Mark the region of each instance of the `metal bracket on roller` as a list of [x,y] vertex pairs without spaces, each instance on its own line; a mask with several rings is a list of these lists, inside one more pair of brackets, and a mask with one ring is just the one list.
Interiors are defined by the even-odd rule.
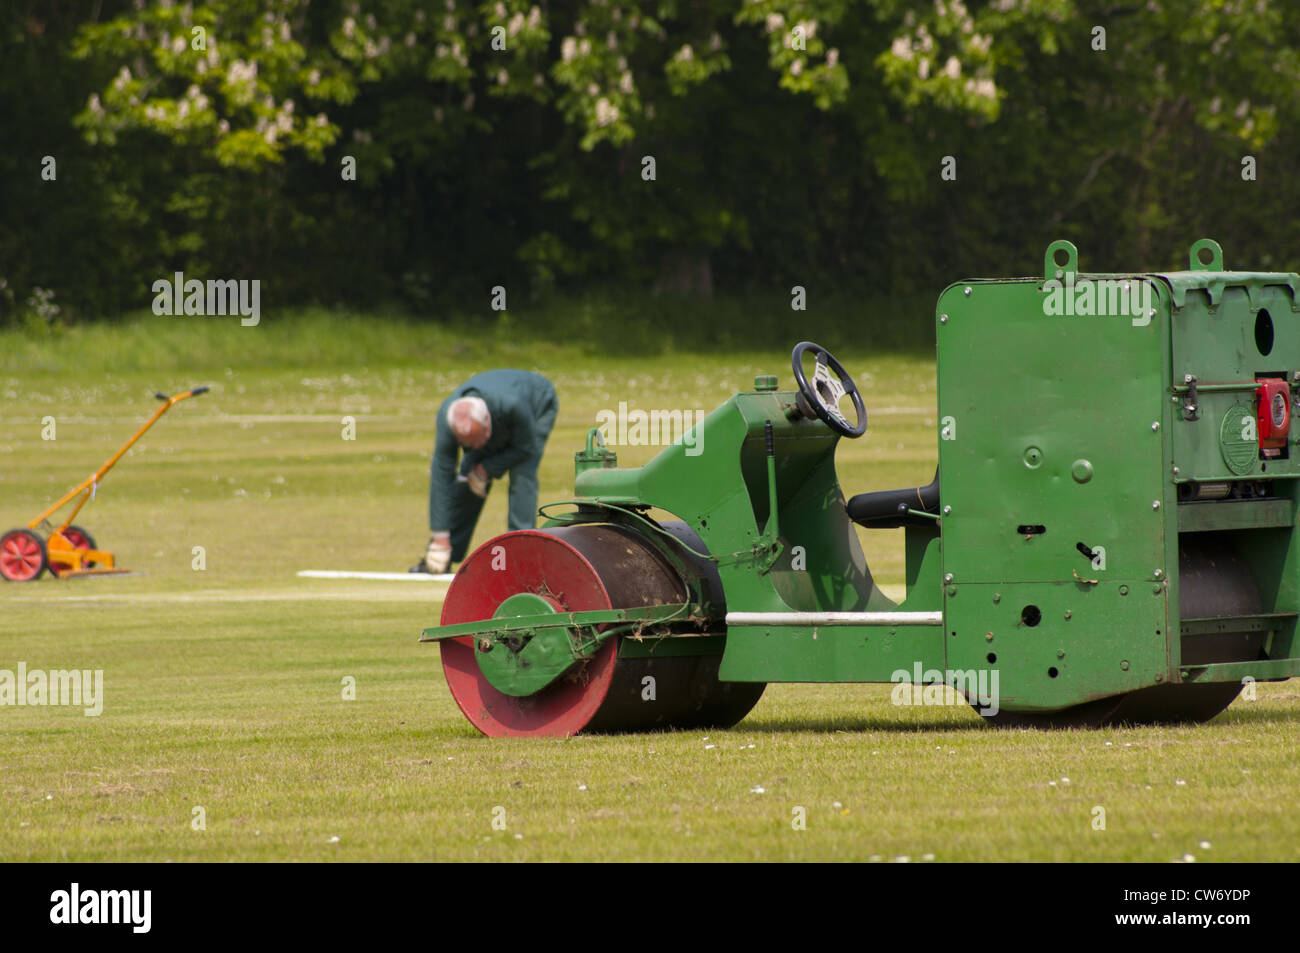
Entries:
[[766,575],[779,559],[784,551],[784,546],[777,537],[767,534],[762,534],[750,549],[738,551],[716,560],[718,566],[743,566],[750,565],[756,568],[760,575]]
[[733,552],[727,556],[715,560],[719,566],[753,566],[760,576],[769,574],[786,549],[782,541],[779,520],[779,499],[776,478],[774,427],[770,419],[764,424],[764,441],[768,502],[768,515],[766,523],[750,548]]
[[638,622],[648,625],[682,618],[691,607],[688,603],[655,606],[542,614],[504,619],[488,620],[492,627],[484,629],[485,621],[477,621],[445,626],[431,627],[424,630],[418,642],[435,642],[450,638],[469,636],[493,638],[522,631],[550,628],[579,628],[619,622]]
[[1183,420],[1188,421],[1195,421],[1199,419],[1198,381],[1196,375],[1186,374],[1184,379],[1186,390],[1182,405]]
[[507,695],[525,697],[536,693],[563,675],[577,663],[589,658],[611,637],[687,617],[692,606],[688,603],[633,608],[543,613],[429,628],[423,631],[420,642],[434,642],[469,636],[475,639],[476,658],[483,675],[493,687]]

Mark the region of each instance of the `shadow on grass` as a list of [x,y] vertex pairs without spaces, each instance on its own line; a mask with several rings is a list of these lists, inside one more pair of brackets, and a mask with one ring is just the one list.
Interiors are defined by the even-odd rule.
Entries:
[[997,734],[1029,732],[1055,735],[1070,732],[1106,733],[1119,729],[1142,729],[1169,730],[1181,727],[1251,725],[1266,726],[1271,724],[1288,725],[1300,723],[1300,709],[1237,702],[1225,712],[1207,722],[1139,724],[1036,726],[1011,725],[995,726],[986,724],[972,711],[971,718],[954,721],[937,718],[922,721],[890,719],[886,717],[808,717],[758,718],[741,722],[730,730],[766,733],[793,733],[801,731],[823,733],[838,732],[851,734],[877,732],[897,734],[947,732],[991,732]]
[[879,732],[898,734],[930,734],[938,732],[990,731],[972,711],[973,720],[952,721],[948,720],[918,721],[903,721],[886,718],[872,717],[845,718],[841,717],[811,718],[788,717],[769,719],[745,720],[728,730],[742,732],[775,733],[794,733],[801,732],[857,734]]
[[[964,732],[988,733],[992,736],[1029,733],[1055,736],[1075,732],[1103,734],[1130,729],[1174,730],[1189,725],[1159,724],[1084,726],[988,726],[972,710],[970,719],[950,720],[937,717],[926,720],[901,720],[884,717],[811,717],[747,718],[729,728],[691,729],[669,728],[591,733],[583,736],[591,738],[684,733],[688,734],[712,730],[738,733],[779,734],[816,733],[920,735],[939,733]],[[1300,710],[1244,706],[1239,710],[1235,707],[1204,724],[1212,726],[1287,724],[1300,723]],[[439,741],[484,741],[484,736],[464,721],[440,726],[430,733]],[[547,739],[562,742],[570,739]]]
[[1251,724],[1256,725],[1300,723],[1300,709],[1292,708],[1284,708],[1269,704],[1260,704],[1245,702],[1239,700],[1223,713],[1212,720],[1209,724]]

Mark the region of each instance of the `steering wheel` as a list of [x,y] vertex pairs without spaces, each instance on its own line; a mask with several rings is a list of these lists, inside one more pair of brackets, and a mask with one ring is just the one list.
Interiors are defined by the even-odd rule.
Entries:
[[[792,353],[792,369],[799,389],[801,409],[805,411],[810,410],[836,432],[851,439],[859,437],[867,430],[867,413],[857,386],[835,357],[823,347],[812,342],[804,341],[795,346]],[[851,396],[856,412],[857,425],[851,425],[838,407],[845,395]],[[816,366],[811,382],[806,377],[803,366],[803,356],[809,350],[816,356]]]

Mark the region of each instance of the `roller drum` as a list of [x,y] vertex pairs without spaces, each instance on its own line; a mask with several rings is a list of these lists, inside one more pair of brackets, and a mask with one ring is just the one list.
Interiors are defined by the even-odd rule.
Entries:
[[[625,657],[619,653],[624,634],[608,639],[597,652],[535,695],[521,698],[505,695],[488,684],[477,664],[473,637],[440,642],[447,684],[463,713],[480,730],[491,736],[565,736],[580,733],[730,726],[745,716],[762,695],[764,684],[720,682],[717,677],[721,655]],[[688,592],[678,571],[652,546],[630,530],[610,524],[581,525],[514,532],[493,539],[473,553],[460,569],[443,605],[442,625],[491,619],[498,606],[511,595],[529,591],[546,599],[559,612],[674,604],[688,601]],[[721,588],[710,562],[690,559],[710,598],[721,596]],[[702,552],[700,540],[679,524],[667,530]]]
[[[1151,724],[1201,722],[1213,718],[1229,706],[1242,689],[1238,682],[1158,685],[1091,701],[1055,712],[1022,713],[1006,711],[984,718],[999,727],[1088,728],[1119,724]],[[1236,551],[1215,541],[1216,534],[1188,534],[1180,538],[1179,599],[1181,619],[1246,617],[1262,612],[1258,589],[1246,563]],[[1211,635],[1183,635],[1180,646],[1182,664],[1192,665],[1261,659],[1267,632],[1229,628]]]

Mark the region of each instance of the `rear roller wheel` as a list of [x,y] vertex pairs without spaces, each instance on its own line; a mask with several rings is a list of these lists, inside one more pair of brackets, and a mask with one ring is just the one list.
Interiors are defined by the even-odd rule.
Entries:
[[[596,653],[535,694],[519,697],[499,692],[486,678],[476,655],[481,649],[470,636],[440,642],[445,677],[454,699],[469,721],[487,736],[570,736],[582,731],[625,731],[733,725],[759,701],[764,684],[719,682],[717,675],[720,656],[618,657],[622,636],[613,636]],[[631,532],[611,525],[599,524],[513,532],[494,539],[474,552],[458,571],[443,605],[442,625],[492,619],[496,616],[561,612],[671,604],[686,601],[687,595],[675,571],[650,547]]]
[[1058,711],[1028,713],[1001,711],[992,716],[984,715],[986,721],[997,727],[1017,727],[1055,729],[1083,728],[1088,729],[1123,724],[1171,724],[1203,722],[1212,719],[1228,707],[1241,691],[1241,684],[1229,683],[1188,684],[1154,686],[1082,704]]
[[[77,550],[92,550],[97,548],[93,537],[84,529],[74,524],[67,527],[61,531],[61,535]],[[57,554],[49,556],[49,567],[52,573],[58,575],[72,568],[71,564],[62,562],[58,559]],[[93,568],[96,564],[92,561],[82,562],[82,568]]]
[[[1024,713],[1004,711],[983,718],[996,727],[1092,728],[1121,724],[1164,724],[1204,722],[1216,717],[1234,701],[1242,688],[1239,682],[1159,685],[1101,699],[1057,711]],[[1252,615],[1262,611],[1258,590],[1246,564],[1236,553],[1189,536],[1180,540],[1180,615],[1186,619]],[[1267,633],[1243,630],[1183,637],[1180,645],[1183,664],[1205,664],[1213,662],[1252,661],[1261,658]]]
[[14,529],[0,537],[0,576],[9,581],[20,582],[34,581],[44,572],[48,565],[47,551],[44,541],[35,533],[27,529]]

